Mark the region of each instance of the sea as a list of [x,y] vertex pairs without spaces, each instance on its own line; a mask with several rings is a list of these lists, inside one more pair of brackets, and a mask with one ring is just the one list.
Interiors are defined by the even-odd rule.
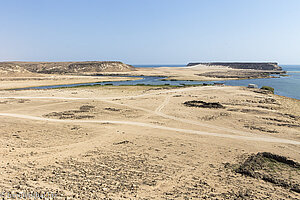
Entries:
[[[257,87],[268,86],[273,87],[275,90],[275,94],[289,97],[293,98],[300,99],[300,65],[279,65],[284,69],[282,70],[287,71],[287,76],[277,76],[277,78],[255,79],[232,80],[222,81],[217,81],[226,84],[224,85],[237,86],[248,86],[248,84],[255,84],[259,86]],[[183,67],[186,65],[134,65],[132,66],[139,67]],[[209,82],[204,82],[207,83],[211,83]]]

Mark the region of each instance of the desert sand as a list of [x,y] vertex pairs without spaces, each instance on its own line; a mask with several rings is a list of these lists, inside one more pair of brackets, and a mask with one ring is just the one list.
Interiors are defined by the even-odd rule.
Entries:
[[[96,86],[90,87],[70,88],[47,90],[0,91],[0,134],[1,152],[0,187],[3,192],[20,193],[39,192],[39,194],[53,193],[55,198],[82,199],[300,199],[298,188],[300,175],[298,166],[272,160],[272,170],[262,172],[267,174],[269,179],[260,176],[254,177],[239,172],[238,168],[253,154],[260,152],[268,152],[286,157],[296,162],[300,162],[300,105],[299,100],[263,93],[258,89],[250,89],[242,87],[203,86],[182,88],[139,86]],[[217,102],[223,107],[215,108],[186,106],[187,101]]]
[[166,77],[167,80],[180,80],[203,81],[210,81],[233,80],[240,79],[263,78],[271,78],[270,74],[275,73],[280,73],[284,74],[284,71],[268,70],[243,69],[235,69],[227,67],[221,66],[208,66],[199,64],[194,66],[186,67],[188,66],[182,67],[158,67],[154,68],[148,67],[134,68],[136,69],[132,71],[122,72],[100,72],[97,74],[119,74],[135,76],[157,76]]
[[62,75],[52,74],[54,75],[46,74],[37,74],[40,76],[27,77],[29,76],[13,77],[0,77],[0,90],[7,89],[13,89],[31,87],[45,86],[54,85],[75,84],[84,83],[107,82],[108,81],[120,81],[135,80],[139,78],[131,77],[123,77],[101,76],[83,76]]

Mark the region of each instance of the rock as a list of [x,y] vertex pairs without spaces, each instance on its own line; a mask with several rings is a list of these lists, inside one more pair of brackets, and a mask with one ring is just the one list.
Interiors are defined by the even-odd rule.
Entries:
[[257,88],[259,87],[255,84],[248,84],[248,88]]
[[131,143],[133,143],[127,140],[119,142],[115,143],[112,144],[116,145],[125,144]]
[[274,62],[266,62],[258,63],[252,62],[254,63],[240,62],[216,62],[206,63],[202,63],[198,62],[200,63],[188,63],[187,66],[203,65],[208,66],[222,66],[231,68],[236,69],[247,69],[266,70],[275,70],[281,71],[282,69],[279,65],[278,67],[278,63]]
[[133,66],[125,64],[121,62],[115,61],[87,61],[85,62],[0,62],[0,73],[2,72],[9,73],[14,72],[30,74],[31,73],[57,74],[72,74],[87,73],[110,72],[121,72],[134,71],[135,69]]
[[225,108],[224,106],[217,102],[207,102],[201,101],[194,100],[190,101],[187,101],[183,103],[185,106],[190,107],[194,107],[209,108]]

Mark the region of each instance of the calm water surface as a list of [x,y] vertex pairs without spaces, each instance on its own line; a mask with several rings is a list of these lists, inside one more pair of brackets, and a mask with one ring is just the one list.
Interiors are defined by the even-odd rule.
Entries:
[[[284,71],[286,71],[289,76],[285,77],[281,76],[280,78],[256,79],[235,80],[219,81],[212,81],[214,82],[208,81],[163,81],[164,77],[140,77],[143,79],[138,80],[128,81],[124,81],[100,82],[95,83],[75,84],[61,85],[36,87],[24,88],[18,90],[25,89],[46,89],[68,87],[80,86],[99,85],[111,84],[114,85],[135,85],[139,84],[152,85],[167,85],[165,84],[174,85],[188,85],[208,83],[224,83],[225,85],[236,86],[246,86],[251,83],[256,84],[260,87],[265,86],[272,86],[275,90],[275,94],[286,96],[298,99],[300,99],[300,65],[281,65]],[[136,67],[163,67],[161,66],[170,67],[182,67],[185,65],[133,65]]]

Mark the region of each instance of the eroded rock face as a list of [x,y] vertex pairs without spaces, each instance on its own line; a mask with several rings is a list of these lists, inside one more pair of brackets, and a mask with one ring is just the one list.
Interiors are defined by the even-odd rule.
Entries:
[[89,72],[93,73],[102,72],[121,72],[134,71],[135,69],[133,66],[125,64],[121,62],[115,61],[88,61],[84,62],[4,62],[0,63],[0,67],[8,69],[12,68],[16,66],[17,66],[23,70],[33,73],[56,74],[82,73]]
[[202,63],[198,62],[200,63],[188,63],[187,67],[188,66],[202,65],[211,66],[222,66],[231,68],[236,69],[246,69],[265,70],[282,70],[282,69],[279,65],[278,67],[278,63],[274,62],[267,62],[257,63],[235,62],[216,62],[206,63]]

